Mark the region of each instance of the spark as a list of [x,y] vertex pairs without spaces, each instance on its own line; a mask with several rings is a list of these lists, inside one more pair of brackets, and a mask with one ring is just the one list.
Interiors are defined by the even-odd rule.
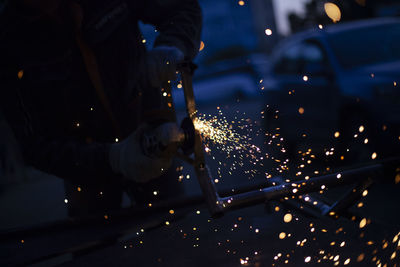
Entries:
[[227,160],[224,162],[219,162],[218,174],[220,179],[222,177],[221,168],[227,167],[230,175],[239,168],[244,168],[249,162],[251,167],[243,171],[253,177],[257,173],[256,166],[263,166],[264,157],[267,157],[258,146],[252,144],[252,139],[250,135],[253,131],[253,125],[250,119],[237,119],[230,121],[224,116],[221,110],[218,108],[218,115],[214,116],[202,114],[197,114],[197,118],[193,121],[196,130],[201,134],[205,148],[207,153],[211,152],[211,147],[215,147],[215,150],[224,155]]
[[22,79],[24,74],[24,72],[25,71],[22,70],[18,71],[17,75],[18,79]]
[[334,261],[338,261],[340,257],[339,255],[336,255],[333,260]]
[[365,255],[366,254],[362,253],[357,257],[357,262],[360,262],[364,260]]
[[279,239],[284,239],[286,237],[286,233],[285,232],[281,232],[279,235]]
[[393,238],[392,243],[396,243],[399,237],[399,235],[397,235]]
[[292,219],[292,215],[289,213],[288,213],[284,215],[284,221],[285,223],[289,223]]
[[360,228],[364,228],[365,227],[367,223],[367,219],[365,218],[364,218],[360,221],[359,226]]
[[[205,44],[202,40],[200,43],[199,51],[201,51],[205,48]],[[181,87],[182,89],[182,84]]]

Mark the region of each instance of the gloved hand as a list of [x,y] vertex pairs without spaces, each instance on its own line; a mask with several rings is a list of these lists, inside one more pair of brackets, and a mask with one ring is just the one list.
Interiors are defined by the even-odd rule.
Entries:
[[169,80],[175,80],[176,78],[177,64],[184,60],[184,55],[182,51],[177,48],[173,46],[159,46],[154,48],[147,53],[146,63],[147,71],[147,78],[151,86],[156,87],[160,87]]
[[141,143],[144,154],[150,157],[164,156],[164,157],[170,154],[175,154],[179,144],[184,141],[185,136],[183,132],[176,123],[164,123],[158,126],[155,130],[151,131],[146,131],[143,135],[141,139]]
[[[173,158],[176,152],[177,148],[179,129],[175,123],[165,123],[153,129],[149,125],[144,125],[140,127],[126,139],[119,143],[112,144],[110,150],[109,156],[110,164],[114,172],[122,174],[126,179],[133,180],[140,183],[144,183],[158,177],[170,167]],[[149,148],[150,143],[153,144],[157,144],[157,149]],[[153,140],[149,143],[149,139]],[[157,151],[157,153],[152,152]]]

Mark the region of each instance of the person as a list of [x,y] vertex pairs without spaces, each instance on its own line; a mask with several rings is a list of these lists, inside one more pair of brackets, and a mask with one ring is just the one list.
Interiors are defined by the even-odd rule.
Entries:
[[[173,134],[177,129],[171,107],[166,104],[162,97],[163,85],[176,77],[176,65],[183,60],[192,60],[199,50],[202,15],[197,0],[16,0],[9,2],[0,18],[0,108],[10,125],[18,141],[25,163],[45,172],[61,177],[66,181],[66,192],[70,216],[83,216],[94,213],[106,213],[121,206],[122,192],[127,191],[134,195],[137,203],[148,203],[149,191],[146,186],[163,182],[171,164],[174,153],[173,149],[154,156],[146,155],[141,146],[141,137],[145,132],[155,136],[165,136],[175,142]],[[156,27],[158,34],[153,48],[147,51],[138,25],[139,21],[152,24]]]

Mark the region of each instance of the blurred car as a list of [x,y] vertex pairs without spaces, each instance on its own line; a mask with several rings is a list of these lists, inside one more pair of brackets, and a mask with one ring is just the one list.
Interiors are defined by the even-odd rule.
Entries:
[[264,83],[265,88],[264,92],[266,101],[269,106],[266,117],[266,127],[269,132],[279,131],[286,140],[289,147],[298,149],[299,144],[304,140],[318,148],[327,148],[335,137],[344,140],[354,139],[354,134],[362,132],[365,138],[371,138],[383,130],[392,130],[390,138],[399,141],[400,107],[400,19],[386,18],[344,23],[314,29],[291,36],[278,45],[271,59],[271,66]]

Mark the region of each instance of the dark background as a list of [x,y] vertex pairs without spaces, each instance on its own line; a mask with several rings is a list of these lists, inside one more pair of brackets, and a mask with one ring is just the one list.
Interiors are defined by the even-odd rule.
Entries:
[[[336,261],[342,266],[347,258],[351,259],[349,265],[367,266],[399,264],[399,256],[392,253],[399,249],[395,238],[399,230],[399,185],[394,183],[392,177],[381,177],[389,181],[370,188],[361,208],[353,207],[356,213],[371,221],[366,230],[360,229],[358,224],[345,219],[335,220],[324,218],[313,218],[277,202],[236,211],[219,220],[210,219],[204,206],[195,206],[177,210],[175,218],[166,212],[144,217],[138,216],[119,224],[102,225],[53,233],[42,231],[35,237],[27,240],[19,234],[1,245],[5,264],[21,263],[84,243],[102,239],[123,229],[131,231],[131,235],[107,248],[96,250],[82,257],[76,255],[76,263],[70,263],[68,256],[43,265],[56,265],[61,263],[85,266],[91,265],[184,266],[284,266],[303,266],[307,255],[311,257],[310,267],[321,261],[321,265],[332,266]],[[244,165],[233,171],[229,169],[233,162],[226,159],[226,155],[213,146],[207,160],[214,177],[219,179],[218,190],[230,190],[263,182],[269,174],[295,180],[298,172],[302,171],[301,177],[308,175],[315,176],[337,169],[364,163],[356,159],[339,162],[324,156],[326,150],[316,155],[316,159],[303,170],[299,169],[304,160],[299,157],[291,158],[290,171],[281,173],[276,168],[280,166],[276,160],[283,161],[289,156],[267,144],[273,137],[265,135],[265,113],[269,102],[264,93],[264,79],[270,75],[270,64],[277,44],[286,37],[310,28],[316,30],[319,24],[326,26],[333,23],[324,10],[325,1],[299,1],[302,8],[290,8],[290,3],[277,7],[277,1],[265,0],[240,1],[224,0],[200,0],[204,16],[203,40],[204,46],[195,62],[199,67],[196,73],[194,87],[200,113],[214,115],[222,120],[225,115],[228,122],[244,120],[248,130],[235,129],[249,141],[271,156],[255,166],[244,160]],[[62,180],[26,166],[25,175],[13,177],[0,177],[0,227],[2,234],[23,227],[67,220],[67,207]],[[337,24],[363,19],[400,16],[400,6],[399,1],[386,1],[351,0],[347,1],[331,1],[341,9],[341,19]],[[183,163],[183,184],[186,196],[196,196],[202,194],[191,166]],[[174,87],[174,98],[179,122],[185,115],[182,90]],[[151,46],[155,36],[154,29],[148,25],[141,25],[147,45]],[[320,197],[332,203],[344,190],[329,190],[328,194]],[[293,214],[293,222],[283,223],[283,217],[287,212]],[[333,133],[326,137],[326,149],[330,148]],[[282,240],[278,237],[281,231],[292,235]],[[132,205],[128,197],[124,196],[123,207]],[[371,151],[360,150],[359,154],[365,154],[369,161]],[[290,29],[282,30],[281,22],[286,22]],[[313,140],[306,140],[307,146],[313,147]],[[271,29],[272,35],[266,35],[265,29]],[[390,135],[396,141],[400,136]],[[381,147],[393,144],[380,143]],[[379,153],[378,159],[384,159],[383,155]],[[152,227],[161,222],[162,227]],[[139,231],[146,228],[145,235]],[[363,260],[357,261],[363,253]],[[340,254],[340,260],[333,259]],[[164,225],[168,219],[170,226]]]

